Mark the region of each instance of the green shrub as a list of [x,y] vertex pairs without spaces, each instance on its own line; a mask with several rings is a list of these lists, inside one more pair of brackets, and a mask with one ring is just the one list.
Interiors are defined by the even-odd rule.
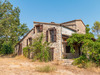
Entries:
[[29,55],[28,50],[30,50],[30,52],[34,53],[33,56],[34,54],[33,58],[33,61],[37,60],[41,61],[45,61],[46,62],[50,61],[50,56],[49,49],[50,51],[49,43],[47,42],[43,42],[43,34],[39,35],[41,36],[37,36],[37,37],[33,39],[32,44],[33,45],[29,45],[29,46],[24,48],[23,51],[23,53],[25,57],[28,57],[28,53]]
[[38,38],[33,39],[33,43],[31,47],[30,46],[30,51],[31,49],[33,53],[34,51],[34,55],[33,60],[37,60],[44,61],[46,62],[50,60],[50,56],[49,51],[50,50],[49,43],[47,42],[43,42],[43,34],[41,34],[41,36],[36,37]]
[[56,70],[56,68],[54,67],[52,67],[48,65],[47,66],[37,67],[36,66],[36,71],[41,72],[52,72]]
[[29,47],[24,47],[23,50],[23,55],[26,57],[28,57],[28,51]]
[[5,42],[2,44],[2,48],[0,52],[2,54],[12,54],[13,52],[13,50],[11,42]]
[[[85,66],[84,65],[87,59],[90,61],[95,62],[99,67],[100,65],[100,39],[96,40],[98,41],[94,40],[94,38],[93,34],[88,34],[90,33],[86,34],[80,34],[74,33],[76,34],[71,34],[73,35],[69,38],[67,40],[68,45],[71,47],[71,52],[75,53],[73,52],[75,52],[74,47],[74,45],[77,45],[78,47],[78,49],[79,47],[83,55],[84,54],[86,56],[84,60],[83,58],[84,58],[84,56],[80,57],[81,58],[76,59],[74,63],[76,64],[77,63],[78,64],[83,61],[85,62],[81,64],[81,66]],[[81,60],[82,58],[83,60]]]
[[77,65],[82,63],[86,63],[88,60],[85,55],[83,55],[78,58],[74,59],[73,65]]
[[90,61],[84,63],[83,62],[77,65],[79,68],[88,68],[97,67],[97,64],[94,63]]
[[90,61],[86,63],[85,68],[88,68],[97,67],[97,64],[93,63],[95,62]]
[[73,63],[73,65],[76,65],[80,68],[87,68],[96,67],[98,65],[96,64],[90,60],[87,59],[85,55],[84,55],[80,56],[80,57],[75,59]]
[[100,64],[100,42],[94,42],[89,40],[85,40],[83,45],[82,48],[82,52],[87,55],[88,59],[94,62],[98,65]]

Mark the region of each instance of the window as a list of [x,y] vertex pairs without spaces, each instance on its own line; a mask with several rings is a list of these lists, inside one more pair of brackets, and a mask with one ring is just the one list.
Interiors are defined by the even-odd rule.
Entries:
[[66,46],[66,53],[70,53],[70,46]]
[[49,28],[46,32],[46,39],[47,43],[48,41],[52,42],[56,42],[57,37],[56,36],[56,30],[54,26],[53,28]]
[[26,45],[29,46],[27,45],[32,45],[32,37],[28,38],[26,41]]
[[50,30],[50,41],[53,42],[54,42],[54,30]]
[[37,33],[41,32],[40,31],[40,26],[37,26],[36,29],[37,29]]
[[34,29],[33,30],[34,32],[33,33],[37,32],[35,33],[38,33],[43,31],[43,25],[35,25]]
[[35,26],[33,29],[33,34],[35,34]]
[[30,36],[29,41],[30,45],[32,45],[32,38]]

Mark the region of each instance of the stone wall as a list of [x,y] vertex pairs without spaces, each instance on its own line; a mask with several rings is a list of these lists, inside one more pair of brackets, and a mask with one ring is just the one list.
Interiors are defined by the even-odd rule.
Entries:
[[84,28],[86,28],[82,21],[83,20],[77,20],[63,24],[64,25],[70,28],[77,30],[77,33],[80,33],[85,34],[86,33],[86,29]]
[[[27,39],[29,39],[31,37],[33,39],[40,35],[42,33],[43,33],[44,37],[43,41],[46,41],[46,31],[50,28],[51,28],[55,27],[56,31],[56,42],[51,42],[50,45],[51,48],[54,48],[53,60],[59,60],[63,58],[63,54],[61,53],[64,53],[65,49],[65,45],[61,43],[63,42],[62,38],[62,34],[67,35],[72,35],[74,32],[75,34],[75,32],[69,29],[59,25],[60,24],[56,25],[58,24],[52,24],[48,23],[50,24],[42,23],[43,27],[43,32],[41,32],[37,33],[37,32],[34,33],[33,29],[22,39],[20,43],[22,43],[22,50],[23,52],[23,48],[27,46]],[[85,27],[81,21],[79,21],[75,22],[77,21],[70,23],[71,24],[76,24],[78,30],[79,29],[81,29],[77,32],[79,33],[83,33],[84,35],[85,31]],[[15,48],[15,53],[18,53],[19,45],[19,43]],[[42,24],[40,23],[35,23],[34,26],[37,25]],[[67,55],[69,55],[71,58],[72,54],[71,53]],[[48,41],[50,42],[50,38]],[[77,53],[76,56],[78,55]]]
[[[43,33],[44,37],[43,41],[46,41],[46,31],[50,28],[51,28],[55,27],[56,29],[56,34],[57,32],[56,37],[57,37],[56,42],[51,43],[50,46],[52,48],[54,48],[54,55],[53,56],[54,60],[58,60],[61,59],[61,27],[56,25],[50,25],[46,24],[48,25],[44,24],[43,25]],[[41,32],[39,33],[36,32],[34,35],[33,30],[19,43],[22,43],[22,49],[27,46],[27,39],[31,37],[34,39],[35,38],[41,34]],[[19,46],[18,44],[15,48],[16,51],[14,52],[18,53],[18,49],[20,48],[18,48]],[[34,26],[36,25],[35,23]],[[16,49],[17,46],[17,51]],[[22,51],[22,53],[23,53],[23,52]]]
[[62,34],[69,35],[70,36],[74,33],[76,32],[74,31],[64,27],[62,27]]
[[[23,48],[27,46],[27,39],[31,37],[34,38],[35,37],[35,34],[33,33],[33,30],[30,31],[27,36],[25,36],[25,38],[20,43],[22,43],[22,51],[23,51]],[[19,44],[17,44],[17,46],[15,47],[15,52],[17,52],[18,55],[18,50],[19,50]],[[17,50],[16,50],[16,47],[17,47]],[[22,52],[23,53],[23,52]],[[22,55],[23,55],[23,54]]]
[[[58,24],[58,27],[57,25],[53,25],[43,24],[43,29],[44,39],[45,42],[46,38],[46,31],[50,28],[51,28],[55,27],[56,31],[56,42],[51,43],[53,42],[51,42],[50,47],[53,48],[54,48],[54,55],[53,56],[54,60],[60,60],[61,58],[61,38],[62,40],[61,33],[61,28]],[[50,42],[50,41],[49,40],[49,42]]]
[[84,24],[83,25],[82,21],[76,21],[76,30],[78,30],[77,33],[80,33],[85,34],[86,33],[86,29],[84,28],[86,28]]
[[72,21],[74,22],[69,22],[62,25],[64,25],[70,28],[75,29],[76,29],[76,21]]

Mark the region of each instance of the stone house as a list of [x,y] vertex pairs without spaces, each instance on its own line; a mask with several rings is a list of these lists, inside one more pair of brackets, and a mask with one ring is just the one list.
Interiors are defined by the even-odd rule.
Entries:
[[50,42],[51,44],[50,48],[51,47],[52,56],[52,60],[59,60],[65,58],[70,58],[68,59],[73,58],[74,58],[78,57],[81,53],[77,46],[75,46],[75,52],[74,54],[70,53],[70,48],[71,47],[67,46],[67,41],[66,41],[68,38],[70,36],[74,33],[79,33],[84,34],[86,33],[86,29],[85,25],[81,19],[77,19],[79,20],[74,20],[58,24],[53,22],[49,23],[41,22],[34,22],[34,26],[21,40],[16,44],[15,49],[15,53],[17,53],[19,55],[23,55],[23,48],[27,46],[32,43],[32,39],[41,34],[42,32],[44,36],[44,41]]

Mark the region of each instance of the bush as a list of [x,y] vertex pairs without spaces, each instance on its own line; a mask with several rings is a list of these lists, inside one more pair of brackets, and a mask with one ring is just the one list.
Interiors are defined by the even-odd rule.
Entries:
[[[96,40],[94,40],[94,38],[93,34],[80,34],[74,33],[76,34],[71,34],[73,35],[69,38],[67,40],[68,45],[71,47],[71,52],[74,53],[75,52],[74,47],[74,45],[77,45],[80,49],[82,53],[83,54],[87,57],[84,58],[84,56],[80,56],[82,57],[76,59],[74,63],[76,64],[77,63],[78,64],[83,63],[81,65],[81,66],[85,66],[84,65],[87,59],[90,61],[95,62],[99,67],[100,65],[100,42],[99,38],[96,42]],[[84,63],[81,62],[83,61]]]
[[95,62],[90,61],[86,63],[85,68],[88,68],[97,67],[97,64],[93,63]]
[[49,43],[47,42],[43,42],[43,34],[40,35],[42,36],[39,36],[33,39],[32,45],[28,45],[30,46],[24,48],[23,51],[24,56],[27,57],[28,57],[28,50],[30,50],[30,52],[34,53],[33,56],[34,54],[33,59],[34,62],[36,60],[48,62],[50,60],[50,56],[49,49],[50,51]]
[[84,55],[85,53],[89,60],[90,60],[94,62],[98,65],[100,64],[100,42],[94,42],[89,40],[85,40],[83,45],[82,48],[82,53],[83,51]]
[[96,67],[97,65],[93,62],[92,61],[87,59],[85,55],[84,55],[80,56],[80,57],[75,59],[73,63],[73,65],[76,65],[80,68],[87,68]]
[[78,58],[74,59],[73,65],[76,65],[87,62],[88,60],[85,55],[83,55]]
[[42,35],[34,39],[33,40],[32,49],[30,49],[34,52],[34,56],[33,60],[37,60],[44,61],[46,62],[50,60],[50,56],[49,51],[50,50],[49,43],[47,42],[43,42],[43,34],[40,34]]
[[23,55],[26,57],[28,57],[28,51],[29,47],[25,47],[24,49],[23,47]]
[[0,53],[3,54],[12,54],[13,52],[13,50],[11,42],[5,42],[2,44],[2,48]]
[[56,70],[56,68],[54,67],[52,67],[48,65],[47,66],[39,67],[36,68],[36,71],[41,72],[52,72]]

